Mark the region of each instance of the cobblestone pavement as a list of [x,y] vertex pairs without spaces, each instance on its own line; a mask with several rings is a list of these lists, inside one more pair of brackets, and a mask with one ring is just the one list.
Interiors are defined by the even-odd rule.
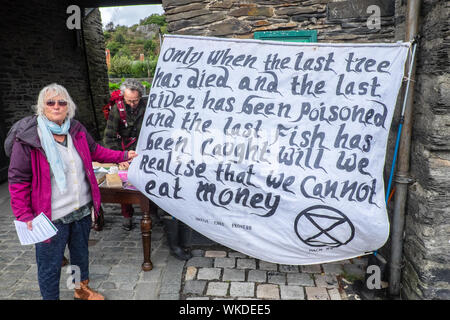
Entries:
[[[365,257],[325,264],[302,266],[274,264],[250,257],[220,245],[210,242],[194,241],[193,258],[187,261],[180,261],[170,255],[163,229],[156,216],[153,216],[152,243],[151,259],[154,268],[146,273],[140,269],[143,261],[142,244],[140,230],[140,213],[136,207],[133,231],[122,231],[120,209],[119,205],[103,205],[105,212],[105,229],[100,232],[92,230],[89,242],[90,254],[90,287],[97,290],[110,300],[164,300],[245,299],[318,300],[349,300],[360,299],[359,295],[353,290],[352,281],[363,278],[367,261]],[[0,184],[0,299],[41,299],[37,279],[37,271],[34,246],[21,246],[16,234],[13,223],[14,218],[10,208],[7,184]],[[69,267],[64,267],[61,274],[60,289],[60,299],[65,300],[73,300],[73,291],[67,288]],[[66,257],[70,256],[66,250]]]

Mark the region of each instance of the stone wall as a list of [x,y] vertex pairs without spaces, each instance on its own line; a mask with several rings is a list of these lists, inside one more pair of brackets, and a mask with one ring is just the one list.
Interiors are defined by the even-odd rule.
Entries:
[[[402,286],[402,297],[409,299],[450,299],[450,161],[450,88],[449,37],[450,5],[448,1],[422,0],[419,32],[421,36],[418,49],[414,101],[414,121],[411,156],[411,175],[415,182],[410,186],[408,194],[405,226],[404,263]],[[404,17],[399,19],[398,29],[404,29]],[[406,11],[403,5],[402,12]]]
[[102,111],[102,106],[106,104],[109,100],[108,70],[107,70],[105,50],[105,42],[102,28],[102,24],[100,12],[98,8],[95,8],[85,19],[83,25],[87,58],[89,66],[89,78],[96,119],[96,124],[98,127],[98,134],[97,139],[102,139],[103,134],[106,123]]
[[[5,132],[18,120],[33,113],[31,106],[36,103],[38,92],[45,86],[54,82],[58,83],[66,87],[77,106],[76,118],[80,120],[95,137],[97,131],[93,109],[91,102],[86,63],[80,31],[70,30],[66,27],[66,20],[69,15],[65,12],[71,1],[40,1],[36,0],[26,1],[10,1],[3,1],[0,20],[0,27],[4,35],[10,35],[2,38],[2,50],[0,50],[0,85],[2,92],[0,99],[0,110],[4,124],[1,128]],[[99,104],[101,109],[101,96],[104,89],[102,83],[102,72],[91,66],[91,77],[94,95],[94,102]],[[88,23],[84,25],[87,43],[93,39],[90,27],[92,25],[94,32],[98,31],[99,21],[94,14],[91,19],[97,21],[93,25]],[[103,43],[102,39],[97,38],[95,45]],[[104,79],[107,96],[107,74]],[[104,51],[101,56],[105,60]]]
[[[175,34],[245,38],[253,38],[253,33],[257,31],[318,30],[318,41],[335,42],[349,41],[356,42],[392,42],[395,35],[395,8],[393,0],[370,0],[348,1],[316,0],[282,0],[278,1],[264,0],[256,0],[252,1],[240,0],[162,0],[168,24],[168,32]],[[381,28],[371,30],[367,26],[367,20],[370,15],[367,11],[368,6],[372,4],[378,5],[381,11]]]

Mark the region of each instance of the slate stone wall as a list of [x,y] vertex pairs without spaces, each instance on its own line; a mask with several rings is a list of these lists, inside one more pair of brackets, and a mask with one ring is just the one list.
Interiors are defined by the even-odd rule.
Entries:
[[[415,182],[409,187],[406,213],[404,247],[404,263],[402,283],[402,296],[407,299],[450,299],[450,105],[450,79],[449,40],[450,3],[446,1],[423,0],[421,10],[419,32],[421,36],[418,49],[414,99],[414,122],[411,153],[411,175]],[[405,4],[400,4],[398,21],[399,36],[404,34],[404,20]]]
[[[282,0],[278,1],[264,0],[247,1],[243,0],[162,0],[168,24],[168,32],[176,34],[245,38],[253,38],[254,31],[318,30],[318,41],[337,42],[347,41],[360,42],[392,42],[395,34],[395,10],[394,1],[388,0],[335,1],[329,0]],[[367,21],[371,14],[367,12],[367,8],[375,3],[380,9],[381,17],[381,27],[372,29],[367,27]]]
[[[80,120],[96,138],[97,129],[88,84],[87,68],[84,53],[81,33],[67,28],[66,23],[68,16],[66,10],[71,1],[29,0],[31,1],[5,1],[0,14],[0,27],[3,34],[0,55],[0,85],[2,92],[0,96],[0,108],[3,124],[1,128],[5,134],[15,121],[33,113],[31,106],[36,103],[38,93],[46,85],[56,82],[66,87],[77,106],[76,118]],[[99,31],[99,16],[97,12],[87,19],[84,28],[87,43],[94,41],[97,53],[89,54],[93,60],[90,68],[95,104],[99,104],[101,109],[103,91],[108,94],[107,84],[106,63],[98,60],[105,59],[104,50],[100,55],[103,33],[96,37],[91,34]]]
[[83,23],[87,59],[89,66],[89,78],[93,103],[94,105],[95,118],[98,129],[99,138],[102,139],[106,123],[102,110],[102,106],[108,103],[109,99],[108,70],[107,70],[105,50],[105,42],[102,27],[101,15],[99,9],[97,8],[90,13],[85,19]]

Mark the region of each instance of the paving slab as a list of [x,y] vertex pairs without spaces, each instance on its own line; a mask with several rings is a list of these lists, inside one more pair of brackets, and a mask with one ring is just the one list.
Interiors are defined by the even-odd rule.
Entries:
[[252,282],[258,282],[262,283],[267,281],[267,271],[261,270],[250,270],[248,273],[248,277],[247,281]]
[[205,293],[209,296],[227,296],[229,285],[229,283],[223,282],[210,282],[208,285],[207,292]]
[[217,280],[220,278],[222,270],[221,268],[199,268],[197,276],[198,281],[199,280]]
[[304,300],[305,296],[304,291],[305,291],[304,287],[296,285],[279,285],[281,298],[283,300]]
[[279,300],[280,298],[280,290],[278,285],[272,284],[260,284],[257,286],[257,290],[256,297],[260,299],[266,299]]
[[233,269],[225,268],[223,271],[223,281],[245,281],[245,270],[237,269]]
[[307,300],[328,300],[330,299],[327,289],[322,287],[307,287],[305,288]]
[[235,297],[254,297],[254,291],[255,285],[254,283],[246,282],[231,282],[230,287],[230,296]]

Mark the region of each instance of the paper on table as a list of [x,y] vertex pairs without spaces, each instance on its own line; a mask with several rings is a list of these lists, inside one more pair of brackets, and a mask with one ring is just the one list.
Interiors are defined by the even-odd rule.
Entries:
[[32,226],[32,231],[28,230],[26,222],[17,221],[17,220],[14,221],[16,229],[21,245],[27,245],[36,243],[44,241],[50,238],[56,234],[58,230],[50,220],[46,217],[43,212],[33,219]]

